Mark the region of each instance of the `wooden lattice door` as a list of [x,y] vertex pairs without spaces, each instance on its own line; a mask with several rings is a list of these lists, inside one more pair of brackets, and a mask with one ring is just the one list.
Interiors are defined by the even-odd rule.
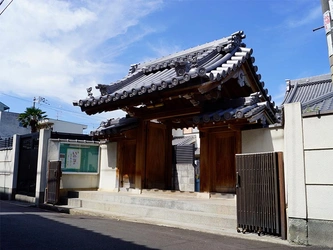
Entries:
[[46,202],[49,203],[54,204],[58,203],[59,199],[60,180],[62,175],[61,170],[61,161],[49,161],[48,166],[47,184],[46,197]]

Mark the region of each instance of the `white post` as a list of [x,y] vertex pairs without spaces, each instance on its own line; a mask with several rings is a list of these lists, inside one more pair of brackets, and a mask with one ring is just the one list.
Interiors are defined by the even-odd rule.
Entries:
[[290,104],[284,104],[284,111],[285,116],[284,137],[285,141],[284,148],[284,163],[286,178],[287,198],[286,196],[287,204],[288,230],[288,240],[301,244],[308,244],[307,204],[306,195],[305,176],[304,153],[303,130],[303,124],[301,112],[301,107],[300,103],[292,103]]
[[41,129],[43,130],[40,130],[39,138],[38,155],[37,166],[36,187],[35,198],[36,196],[35,202],[36,206],[39,206],[39,204],[44,202],[44,192],[46,187],[47,171],[47,165],[48,143],[51,136],[51,130]]
[[112,143],[102,144],[100,146],[100,171],[99,190],[104,191],[102,190],[109,191],[118,191],[119,187],[119,171],[117,167],[117,143],[115,142],[110,142]]

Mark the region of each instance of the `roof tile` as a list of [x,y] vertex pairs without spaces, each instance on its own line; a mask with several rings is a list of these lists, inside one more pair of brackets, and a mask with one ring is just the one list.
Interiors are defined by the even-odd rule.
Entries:
[[283,104],[290,103],[301,102],[303,112],[316,111],[326,111],[333,110],[333,88],[332,79],[330,74],[321,75],[305,78],[293,80],[287,80],[287,89],[283,103]]

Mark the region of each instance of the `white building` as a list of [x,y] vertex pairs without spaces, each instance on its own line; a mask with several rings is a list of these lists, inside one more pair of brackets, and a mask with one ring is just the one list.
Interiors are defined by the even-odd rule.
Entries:
[[[0,102],[0,138],[7,138],[11,137],[15,134],[21,135],[30,133],[30,128],[26,128],[22,126],[22,125],[18,120],[19,113],[11,112],[9,111],[9,107],[4,104]],[[53,119],[51,118],[46,118],[42,123],[42,127],[46,127],[51,129],[54,132],[70,133],[77,134],[83,134],[85,129],[87,128],[87,125],[80,124],[72,122]]]
[[49,129],[50,127],[53,132],[56,132],[71,133],[76,134],[83,134],[85,129],[87,128],[87,125],[66,121],[58,120],[50,118],[47,118],[41,122],[42,125],[46,125]]

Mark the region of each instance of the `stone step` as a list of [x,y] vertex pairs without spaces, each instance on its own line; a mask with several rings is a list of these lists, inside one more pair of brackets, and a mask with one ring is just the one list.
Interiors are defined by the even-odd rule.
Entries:
[[68,199],[68,205],[78,207],[82,207],[82,201],[85,200],[97,201],[107,203],[127,204],[144,206],[177,210],[199,212],[210,213],[220,215],[220,214],[227,215],[236,215],[236,200],[232,198],[233,199],[202,199],[193,197],[189,198],[189,197],[178,199],[174,197],[169,197],[164,195],[159,197],[157,196],[133,195],[124,194],[118,193],[96,192],[91,192],[83,191],[76,195],[80,198],[72,198]]
[[72,208],[70,211],[71,214],[85,214],[115,217],[120,216],[127,217],[138,220],[148,220],[153,221],[158,224],[161,223],[175,225],[193,225],[193,227],[209,227],[216,230],[236,229],[237,223],[236,214],[230,215],[194,211],[174,209],[159,207],[146,206],[133,204],[127,204],[107,202],[82,199],[76,199],[69,199],[70,205],[72,207],[77,206],[77,208]]

